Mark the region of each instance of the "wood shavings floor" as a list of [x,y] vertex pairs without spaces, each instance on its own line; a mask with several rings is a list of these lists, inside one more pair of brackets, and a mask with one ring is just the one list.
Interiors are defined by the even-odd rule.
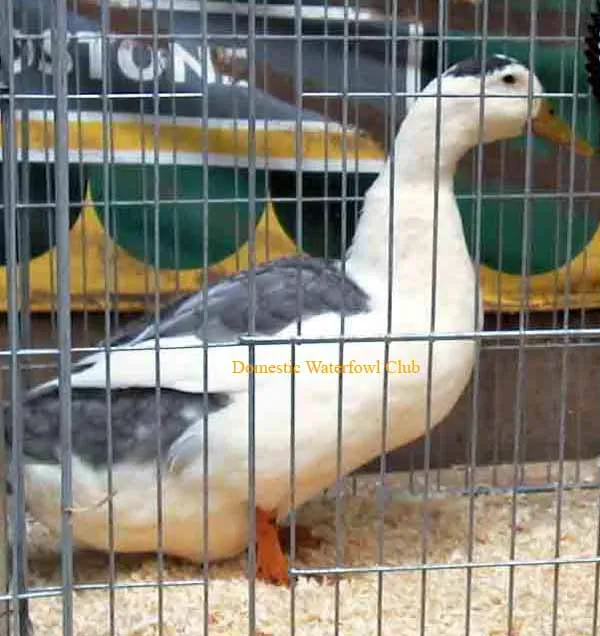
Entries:
[[[472,569],[470,626],[472,636],[543,636],[551,634],[555,571],[552,565],[518,566],[514,571],[514,618],[512,632],[506,629],[509,604],[509,568],[488,567]],[[212,567],[209,591],[209,633],[241,636],[248,633],[248,585],[244,576],[245,558]],[[466,633],[467,577],[465,568],[430,571],[426,579],[426,633],[435,636],[452,636]],[[427,540],[428,562],[460,565],[468,558],[469,498],[453,497],[430,501]],[[561,565],[558,580],[557,636],[572,636],[593,634],[595,563]],[[516,561],[547,559],[555,557],[556,496],[552,494],[519,495],[514,551]],[[367,566],[376,561],[379,513],[372,486],[344,499],[344,565]],[[511,497],[505,494],[475,498],[473,562],[507,561],[511,547]],[[416,501],[393,499],[386,503],[383,562],[390,565],[411,565],[420,563],[424,505]],[[382,575],[382,634],[393,636],[420,634],[421,575],[418,571]],[[560,557],[593,557],[596,553],[599,493],[591,490],[563,493]],[[377,633],[378,577],[373,573],[347,575],[340,582],[340,633],[361,636]],[[335,585],[323,586],[315,580],[301,579],[296,588],[295,613],[296,635],[334,635]],[[115,594],[115,633],[119,636],[153,636],[159,632],[155,622],[159,600],[156,589],[116,589]],[[198,636],[202,635],[204,592],[200,585],[164,589],[164,636]],[[325,541],[319,549],[300,551],[297,564],[312,567],[333,566],[335,559],[335,504],[321,499],[306,506],[298,516],[298,522],[310,525]],[[257,584],[257,633],[265,636],[290,634],[290,590]],[[108,591],[76,591],[74,602],[76,636],[107,636],[110,632]],[[30,579],[33,586],[60,585],[60,564],[56,543],[38,524],[31,524]],[[61,598],[35,598],[30,605],[36,636],[61,634]],[[117,556],[117,582],[156,582],[156,559]],[[75,559],[76,583],[105,583],[108,578],[108,558],[103,554],[77,553]],[[199,568],[166,559],[165,576],[167,580],[201,579]]]

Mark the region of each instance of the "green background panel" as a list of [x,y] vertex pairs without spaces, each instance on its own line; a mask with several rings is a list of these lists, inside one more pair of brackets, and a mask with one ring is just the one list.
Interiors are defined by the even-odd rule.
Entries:
[[[135,166],[121,165],[111,172],[108,200],[120,202],[109,206],[110,212],[108,233],[115,242],[136,258],[154,266],[159,265],[161,269],[194,269],[203,267],[205,206],[201,201],[204,195],[203,166],[160,166],[158,184],[158,229],[159,251],[157,260],[155,248],[155,189],[154,166]],[[214,265],[238,251],[248,241],[250,206],[243,200],[249,197],[248,170],[214,167],[209,167],[208,172],[208,266]],[[103,167],[92,167],[90,171],[91,191],[99,219],[104,224]],[[265,208],[264,200],[266,193],[264,174],[257,171],[255,179],[255,196],[263,200],[255,203],[256,223],[260,220]],[[240,202],[230,202],[236,198]]]

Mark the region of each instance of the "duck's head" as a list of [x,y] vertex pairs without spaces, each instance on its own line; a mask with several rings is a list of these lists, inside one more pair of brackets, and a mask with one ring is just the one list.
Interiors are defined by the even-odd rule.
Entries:
[[[518,137],[525,131],[528,120],[531,116],[533,133],[560,145],[571,145],[574,136],[569,126],[556,115],[548,102],[540,96],[543,92],[541,82],[525,65],[510,57],[499,55],[493,55],[484,60],[471,59],[458,63],[446,70],[439,79],[430,83],[422,93],[431,108],[436,108],[437,96],[441,95],[443,121],[442,131],[453,128],[453,138],[461,137],[467,146],[477,146],[481,134],[483,143]],[[587,142],[575,139],[575,152],[590,157],[595,151]],[[441,85],[438,93],[438,80]]]

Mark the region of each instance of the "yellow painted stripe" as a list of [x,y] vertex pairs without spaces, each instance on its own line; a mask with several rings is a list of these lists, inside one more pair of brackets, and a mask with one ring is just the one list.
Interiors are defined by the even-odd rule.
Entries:
[[[151,122],[142,124],[137,120],[113,122],[109,132],[109,150],[116,152],[154,152],[155,148],[160,152],[202,153],[219,154],[247,158],[249,154],[276,159],[296,159],[296,132],[292,130],[256,130],[255,143],[250,147],[247,129],[209,128],[206,132],[202,127],[180,124],[176,125],[160,122],[157,131],[157,143],[155,147],[155,133],[151,118],[146,118]],[[380,146],[366,136],[329,132],[326,137],[320,130],[307,130],[300,134],[301,145],[300,156],[306,159],[322,159],[325,155],[335,160],[345,156],[351,161],[353,157],[360,155],[361,160],[382,160],[384,155]],[[70,121],[68,145],[70,151],[103,151],[104,126],[100,121]],[[54,126],[52,122],[31,120],[29,126],[29,147],[31,151],[46,152],[54,149]],[[17,125],[17,148],[22,146],[22,129]]]

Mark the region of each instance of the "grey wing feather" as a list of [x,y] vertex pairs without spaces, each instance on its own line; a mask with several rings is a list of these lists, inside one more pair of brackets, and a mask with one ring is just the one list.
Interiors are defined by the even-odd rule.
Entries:
[[[72,450],[77,458],[96,468],[123,462],[141,464],[153,462],[161,448],[161,459],[165,459],[172,444],[194,421],[201,421],[204,416],[225,408],[231,401],[226,394],[212,394],[206,395],[181,393],[173,390],[163,390],[157,407],[155,390],[150,388],[131,388],[115,391],[110,394],[112,441],[110,449],[107,434],[107,395],[104,389],[86,389],[72,390],[71,412],[73,421]],[[23,404],[23,450],[29,461],[48,463],[60,463],[60,404],[57,387],[51,387],[42,394],[25,400]],[[10,448],[12,443],[12,428],[8,425],[5,429],[5,440]],[[10,417],[10,403],[4,406],[4,417]]]
[[[343,313],[350,315],[368,311],[369,299],[367,294],[332,262],[307,256],[299,256],[275,260],[256,268],[254,276],[256,298],[255,331],[262,335],[273,335],[297,320],[329,312]],[[202,291],[191,294],[166,307],[163,311],[158,325],[149,320],[133,332],[129,331],[111,342],[112,346],[128,344],[133,345],[157,337],[172,337],[190,334],[214,342],[234,339],[249,331],[251,286],[251,278],[248,270],[213,284],[205,296]]]

